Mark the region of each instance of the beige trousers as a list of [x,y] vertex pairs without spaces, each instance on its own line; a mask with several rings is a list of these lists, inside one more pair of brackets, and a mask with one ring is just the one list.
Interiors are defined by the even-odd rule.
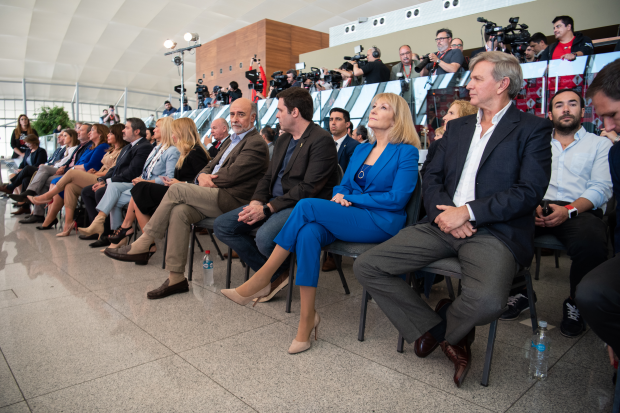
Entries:
[[77,200],[80,195],[83,188],[97,183],[97,176],[86,172],[72,169],[65,174],[57,183],[56,186],[65,191],[64,200],[66,209],[68,208],[75,209],[77,205]]
[[184,273],[187,260],[190,231],[190,225],[198,222],[207,217],[214,218],[223,214],[217,203],[219,189],[202,187],[193,184],[177,183],[170,187],[162,201],[144,229],[145,233],[152,238],[159,239],[163,238],[168,230],[168,237],[166,255],[166,269],[173,272]]

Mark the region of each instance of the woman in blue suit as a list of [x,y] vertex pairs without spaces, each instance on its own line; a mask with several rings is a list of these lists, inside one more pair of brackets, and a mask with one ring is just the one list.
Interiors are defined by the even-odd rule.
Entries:
[[289,353],[293,354],[310,349],[310,332],[318,326],[320,319],[314,308],[316,289],[320,267],[319,260],[321,248],[339,239],[350,242],[381,243],[395,235],[404,226],[406,219],[405,207],[413,192],[417,181],[419,139],[414,127],[409,108],[404,99],[396,94],[378,94],[373,100],[368,125],[372,131],[370,143],[358,145],[350,160],[347,170],[340,185],[334,187],[331,201],[320,199],[306,199],[299,201],[275,241],[277,245],[267,262],[251,279],[236,289],[222,290],[223,295],[242,305],[270,293],[270,278],[292,251],[296,252],[298,265],[296,284],[300,286],[301,303],[300,320],[296,338],[289,349]]
[[113,182],[108,184],[104,196],[95,208],[99,211],[97,216],[88,228],[77,228],[82,233],[88,235],[96,233],[102,234],[104,230],[104,224],[106,217],[110,214],[110,229],[115,230],[123,223],[122,209],[131,200],[131,190],[137,182],[151,182],[164,185],[164,177],[169,179],[173,178],[176,164],[180,156],[180,152],[173,143],[172,134],[172,128],[173,118],[165,117],[158,120],[154,132],[154,136],[158,144],[152,151],[145,162],[141,176],[137,177],[131,182]]

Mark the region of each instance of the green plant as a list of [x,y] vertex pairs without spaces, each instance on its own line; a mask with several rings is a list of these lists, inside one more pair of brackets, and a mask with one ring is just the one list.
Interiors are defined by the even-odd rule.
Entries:
[[40,108],[41,112],[37,115],[37,119],[33,122],[33,126],[37,131],[40,136],[51,134],[55,130],[58,125],[61,125],[63,129],[73,127],[74,123],[70,120],[69,115],[63,107],[54,106],[53,108],[43,106]]

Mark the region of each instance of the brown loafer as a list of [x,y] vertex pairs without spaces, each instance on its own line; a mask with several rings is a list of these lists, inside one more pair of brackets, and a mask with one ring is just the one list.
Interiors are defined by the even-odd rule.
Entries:
[[271,288],[270,292],[267,296],[260,298],[258,302],[262,303],[267,302],[273,298],[278,292],[288,285],[289,281],[289,268],[286,268],[281,272],[279,277],[271,283]]
[[160,299],[175,294],[189,292],[189,285],[187,279],[184,279],[182,282],[169,286],[169,279],[165,279],[167,280],[158,288],[154,290],[147,292],[147,299]]
[[29,205],[24,205],[20,206],[18,210],[11,212],[11,214],[16,216],[19,215],[26,214],[30,214],[30,205],[28,204]]
[[[429,355],[439,346],[439,342],[428,332],[426,332],[414,342],[414,352],[418,357],[423,358],[427,357]],[[443,299],[438,302],[434,311],[437,312],[443,307],[448,304],[452,302],[450,299]]]
[[455,371],[453,378],[454,382],[458,388],[460,388],[470,368],[471,362],[471,344],[473,343],[475,336],[475,328],[456,345],[452,345],[445,341],[439,344],[444,353],[454,365]]
[[324,272],[328,272],[333,271],[337,269],[334,258],[331,254],[327,254],[326,258],[322,266],[322,271]]
[[[131,245],[127,245],[119,248],[106,248],[104,254],[109,257],[116,260],[128,262],[133,262],[137,265],[147,265],[150,258],[156,251],[148,251],[143,253],[135,254],[128,254],[128,252],[131,248]],[[151,244],[151,248],[156,244]]]

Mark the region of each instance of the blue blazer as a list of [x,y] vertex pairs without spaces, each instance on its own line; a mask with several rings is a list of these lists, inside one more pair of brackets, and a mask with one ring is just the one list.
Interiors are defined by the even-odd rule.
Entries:
[[338,152],[338,162],[341,167],[343,171],[346,171],[351,157],[354,153],[355,149],[359,144],[359,142],[352,138],[347,134],[340,146]]
[[345,199],[353,203],[353,206],[367,210],[374,223],[390,235],[396,235],[404,226],[407,218],[405,208],[417,184],[419,151],[416,147],[406,144],[388,144],[368,173],[364,190],[355,181],[355,175],[373,148],[375,144],[365,143],[357,146],[349,162],[349,166],[344,174],[341,184],[333,189],[334,196],[338,193],[343,194]]
[[[155,180],[156,183],[163,185],[164,183],[161,177],[165,176],[171,179],[173,178],[177,162],[180,156],[179,150],[174,146],[169,146],[156,162],[150,174],[146,179],[149,180]],[[161,145],[157,145],[149,155],[145,164],[143,171],[148,167],[152,157],[154,157]]]

